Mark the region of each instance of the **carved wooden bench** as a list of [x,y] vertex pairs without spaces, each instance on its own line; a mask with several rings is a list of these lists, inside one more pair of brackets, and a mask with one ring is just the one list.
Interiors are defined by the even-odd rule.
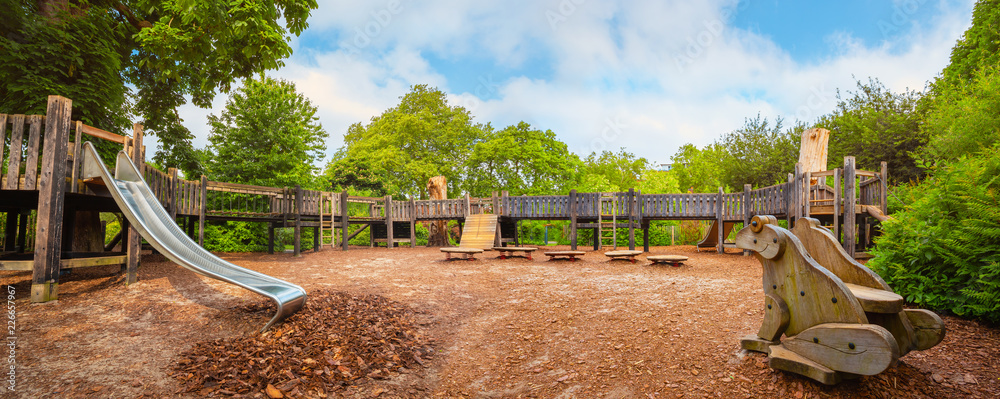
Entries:
[[791,231],[779,227],[774,216],[755,216],[750,225],[736,234],[737,247],[753,250],[763,266],[764,320],[757,335],[743,338],[740,345],[745,349],[767,353],[771,368],[797,373],[829,385],[859,375],[876,375],[897,362],[898,358],[913,350],[925,350],[938,344],[944,337],[945,329],[940,317],[930,311],[903,308],[903,298],[893,292],[878,275],[849,257],[832,234],[815,219],[801,218]]

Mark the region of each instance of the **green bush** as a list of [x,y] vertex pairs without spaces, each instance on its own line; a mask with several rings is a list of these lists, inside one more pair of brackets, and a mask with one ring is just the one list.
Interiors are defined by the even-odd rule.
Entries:
[[957,161],[933,171],[932,177],[918,185],[897,191],[898,200],[907,205],[882,226],[883,235],[876,241],[877,245],[873,252],[876,257],[868,264],[909,302],[930,308],[949,311],[960,316],[981,318],[994,323],[1000,322],[1000,213],[1000,144],[973,156],[963,157]]
[[[211,252],[261,252],[267,250],[268,238],[267,224],[263,223],[240,222],[228,221],[221,222],[215,221],[208,221],[205,225],[204,247]],[[281,245],[276,231],[276,250],[281,250]]]

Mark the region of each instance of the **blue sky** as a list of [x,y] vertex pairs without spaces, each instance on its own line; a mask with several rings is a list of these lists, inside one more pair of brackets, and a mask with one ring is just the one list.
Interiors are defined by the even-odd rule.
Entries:
[[[798,1],[762,0],[649,1],[547,0],[476,1],[444,0],[421,2],[410,0],[320,1],[307,30],[293,41],[294,53],[283,68],[268,74],[290,80],[318,107],[322,125],[329,132],[328,155],[340,147],[348,125],[366,121],[395,105],[413,84],[430,84],[448,93],[450,104],[467,107],[476,120],[500,128],[523,120],[540,129],[550,129],[577,154],[623,148],[652,162],[666,162],[685,142],[702,146],[743,125],[745,117],[785,117],[786,127],[798,120],[810,123],[836,106],[836,90],[853,90],[855,79],[878,78],[893,90],[922,89],[947,64],[951,47],[969,25],[973,0]],[[219,95],[210,111],[186,105],[180,113],[196,136],[195,146],[205,146],[208,129],[205,115],[220,113],[228,97]]]

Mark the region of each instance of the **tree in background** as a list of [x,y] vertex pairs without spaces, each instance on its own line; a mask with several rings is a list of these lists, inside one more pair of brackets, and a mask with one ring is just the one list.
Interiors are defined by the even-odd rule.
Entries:
[[444,175],[447,179],[450,192],[458,192],[464,181],[466,162],[476,144],[482,141],[489,126],[473,125],[471,115],[462,106],[449,106],[444,91],[424,85],[415,85],[401,100],[398,105],[373,118],[368,125],[355,124],[350,127],[344,137],[344,145],[327,166],[327,176],[334,181],[346,181],[345,177],[336,173],[359,163],[379,166],[373,171],[384,184],[387,192],[405,197],[418,198],[426,197],[424,185],[431,176]]
[[475,196],[490,196],[492,191],[508,191],[513,195],[536,195],[564,193],[569,191],[573,177],[581,163],[578,157],[567,150],[567,145],[557,139],[551,130],[532,129],[528,123],[520,122],[499,131],[486,131],[484,140],[476,144],[466,163],[468,175],[465,182],[466,191]]
[[815,126],[831,130],[828,161],[829,168],[842,167],[844,156],[855,156],[858,167],[869,170],[879,170],[881,161],[887,162],[891,179],[897,182],[917,180],[925,173],[916,163],[913,156],[927,141],[920,128],[923,117],[918,105],[922,97],[921,93],[914,91],[894,93],[888,89],[877,79],[869,79],[867,84],[857,81],[857,91],[848,91],[845,99],[838,90],[838,102],[835,110],[819,119]]
[[923,129],[929,137],[929,142],[919,156],[925,165],[929,166],[941,161],[955,161],[965,155],[976,153],[1000,140],[1000,66],[985,67],[974,74],[972,81],[959,81],[955,83],[939,82],[937,86],[937,95],[930,110],[927,115]]
[[668,171],[661,171],[647,168],[642,174],[636,188],[644,194],[656,194],[677,193],[681,192],[677,177]]
[[209,115],[211,128],[209,150],[212,155],[208,163],[209,176],[214,180],[274,187],[301,185],[306,188],[318,189],[327,187],[314,176],[317,168],[313,165],[324,156],[325,142],[328,136],[318,121],[317,110],[306,97],[297,92],[294,83],[262,76],[259,80],[246,80],[244,86],[236,90],[219,116]]
[[669,173],[677,179],[680,191],[684,192],[705,193],[716,192],[718,188],[723,186],[725,169],[723,167],[725,157],[725,150],[721,145],[713,143],[700,149],[691,144],[685,144],[671,158],[672,166]]
[[616,153],[604,150],[600,154],[592,153],[585,158],[581,172],[580,181],[582,188],[577,191],[605,192],[610,191],[625,191],[637,187],[639,179],[647,169],[649,163],[644,157],[638,157],[622,148]]
[[744,184],[750,184],[755,187],[763,187],[787,181],[787,174],[793,172],[798,159],[800,141],[800,132],[806,128],[803,124],[784,131],[782,129],[783,119],[779,117],[773,124],[758,114],[756,118],[747,118],[743,127],[723,135],[718,143],[722,148],[724,157],[721,166],[724,171],[722,182],[726,188],[742,188]]
[[291,54],[287,33],[300,34],[307,26],[306,19],[317,6],[315,0],[278,0],[253,2],[210,0],[124,0],[118,1],[0,0],[3,17],[0,23],[0,76],[4,77],[0,94],[0,112],[44,113],[47,95],[58,94],[74,99],[74,118],[104,129],[119,132],[130,132],[129,114],[138,115],[148,134],[157,135],[162,146],[153,158],[157,163],[170,167],[180,167],[189,175],[198,175],[198,158],[191,144],[192,134],[182,126],[177,110],[189,95],[196,106],[208,107],[217,90],[227,92],[236,81],[282,65],[282,60]]

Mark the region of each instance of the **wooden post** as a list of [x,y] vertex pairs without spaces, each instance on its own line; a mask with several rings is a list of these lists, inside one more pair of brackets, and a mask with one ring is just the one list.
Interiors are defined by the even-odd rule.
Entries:
[[467,192],[465,196],[464,206],[465,216],[466,218],[471,215],[472,215],[471,204],[471,200],[470,196]]
[[852,155],[844,158],[844,208],[843,245],[848,254],[852,257],[855,255],[856,219],[855,207],[856,193],[856,180],[855,159]]
[[722,186],[718,188],[716,207],[717,238],[717,253],[721,254],[725,252],[724,243],[725,235],[724,220],[724,190]]
[[[38,192],[36,231],[31,292],[31,302],[47,302],[58,298],[58,280],[60,264],[65,193],[65,172],[67,152],[67,144],[71,119],[72,100],[59,96],[48,96],[41,176]],[[18,174],[15,170],[15,186]]]
[[298,257],[301,255],[301,237],[302,223],[303,191],[300,185],[296,184],[295,187],[295,196],[294,203],[295,209],[294,232],[294,243],[293,256]]
[[391,249],[393,246],[394,230],[392,212],[392,197],[388,195],[385,198],[385,221],[387,228],[387,248]]
[[636,210],[637,201],[636,192],[634,188],[630,188],[628,192],[628,201],[629,245],[629,250],[635,250],[635,233],[634,229],[635,223],[635,218],[638,212]]
[[792,224],[790,224],[788,228],[792,228],[799,218],[803,217],[803,203],[802,205],[803,197],[802,193],[803,191],[803,185],[802,181],[804,176],[802,164],[798,162],[795,166],[795,173],[793,187],[793,196],[794,200],[793,207],[794,210],[792,220]]
[[275,224],[272,222],[268,222],[268,254],[274,254],[275,242]]
[[571,189],[569,195],[570,232],[569,237],[572,250],[577,250],[578,231],[577,224],[577,216],[578,212],[577,199],[577,193],[575,189]]
[[[19,188],[19,180],[21,160],[23,156],[23,139],[24,121],[25,115],[11,115],[11,119],[12,127],[10,139],[10,152],[8,156],[8,164],[7,179],[3,188],[9,190],[15,190]],[[4,147],[1,142],[0,147]],[[46,134],[49,132],[47,128]],[[50,100],[49,104],[52,104]]]
[[[84,191],[80,189],[78,180],[80,171],[82,167],[82,163],[81,159],[82,155],[82,122],[78,121],[73,123],[75,135],[73,152],[74,151],[71,175],[71,186],[70,191],[76,193]],[[2,134],[0,134],[0,143],[2,143]]]
[[650,240],[649,233],[650,223],[649,221],[645,221],[642,226],[643,232],[643,244],[644,252],[649,252]]
[[802,183],[804,187],[803,198],[803,213],[804,217],[811,217],[811,201],[812,197],[811,178],[811,172],[807,171],[804,174],[803,181]]
[[4,158],[4,152],[5,148],[4,144],[6,141],[6,131],[8,114],[0,114],[0,169],[2,169],[3,162]]
[[415,226],[417,222],[415,200],[412,196],[409,201],[409,220],[410,224],[409,228],[410,232],[410,248],[415,248],[416,244],[416,237]]
[[201,187],[200,185],[199,225],[198,240],[199,246],[204,246],[204,233],[207,210],[207,178],[205,175],[201,175],[200,179]]
[[342,245],[343,250],[348,250],[349,244],[349,225],[348,200],[349,196],[348,192],[345,188],[341,194],[340,200],[341,222],[341,236],[343,240]]
[[493,212],[497,217],[496,229],[494,237],[494,246],[499,248],[502,244],[501,237],[500,209],[499,203],[499,199],[496,191],[491,192],[491,199]]
[[[751,191],[752,186],[749,184],[744,184],[744,190],[743,205],[744,215],[743,226],[744,228],[749,227],[750,220],[752,216],[752,207],[753,205]],[[744,248],[743,253],[744,256],[749,256],[751,253],[751,251]]]
[[178,170],[175,168],[169,168],[168,171],[169,191],[167,195],[170,215],[172,219],[176,220],[178,209]]
[[786,224],[790,228],[792,225],[792,219],[793,207],[792,202],[794,198],[793,192],[794,190],[794,174],[789,172],[788,177],[788,181],[785,192],[784,191]]
[[[139,266],[141,246],[141,237],[138,231],[133,226],[129,226],[126,249],[127,253],[126,272],[126,285],[132,284],[137,282],[137,270]],[[142,152],[143,144],[143,126],[137,123],[133,125],[133,134],[131,152],[131,156],[139,172],[140,176],[143,176],[145,167],[144,156]]]
[[842,208],[841,179],[841,168],[835,168],[833,172],[834,185],[833,220],[833,234],[839,242],[841,239],[840,233],[841,229],[841,212]]
[[880,209],[884,215],[888,215],[887,204],[887,177],[888,173],[887,168],[887,162],[880,162],[880,194],[879,203]]

